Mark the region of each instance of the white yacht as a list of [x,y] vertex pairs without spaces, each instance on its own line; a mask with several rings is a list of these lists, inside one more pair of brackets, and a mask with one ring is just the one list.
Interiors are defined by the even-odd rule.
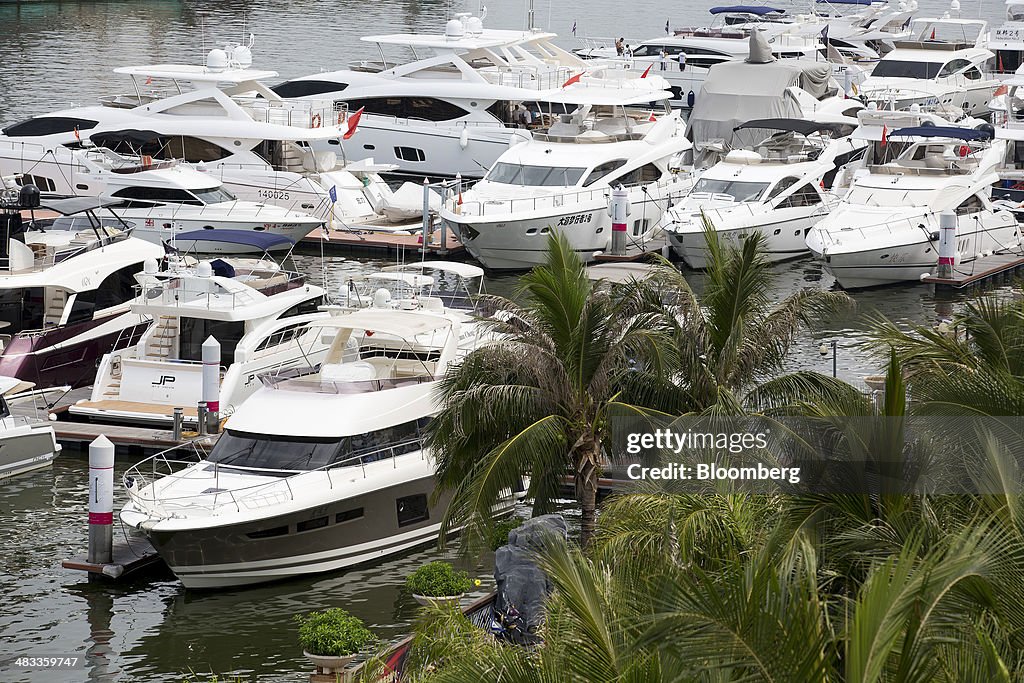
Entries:
[[796,119],[750,120],[736,130],[752,133],[758,142],[748,148],[731,150],[719,163],[703,172],[690,192],[664,214],[663,225],[673,249],[691,268],[707,268],[705,219],[724,242],[734,242],[756,231],[764,237],[765,257],[773,263],[807,254],[806,232],[836,206],[838,198],[828,191],[839,169],[858,158],[865,151],[866,143],[849,137],[855,127],[848,124],[826,123]]
[[[607,249],[611,242],[610,190],[623,186],[629,193],[627,240],[642,245],[660,232],[657,225],[671,197],[683,195],[692,185],[691,174],[680,171],[689,164],[686,154],[692,144],[685,138],[685,127],[677,111],[656,116],[649,108],[641,114],[628,109],[639,102],[582,91],[575,93],[578,109],[563,116],[543,134],[536,133],[532,141],[515,146],[502,155],[485,177],[471,189],[448,199],[442,206],[441,217],[456,231],[467,250],[489,270],[526,270],[544,261],[549,233],[561,232],[584,260],[591,260],[595,252]],[[649,100],[653,94],[636,95],[635,100]],[[658,97],[664,101],[668,94],[662,91]]]
[[[96,212],[103,203],[93,197],[45,201],[43,209],[76,217],[76,228],[64,230],[41,226],[43,221],[23,222],[16,209],[0,216],[3,227],[0,242],[0,374],[36,384],[40,389],[57,386],[85,386],[91,383],[101,354],[133,345],[150,326],[151,318],[130,310],[129,303],[135,296],[136,277],[147,260],[163,259],[164,251],[160,246],[131,236],[126,232],[103,226]],[[83,225],[81,216],[88,217]]]
[[[74,186],[78,196],[102,196],[117,200],[117,204],[106,206],[111,216],[101,218],[110,227],[131,229],[135,237],[156,243],[171,242],[179,232],[201,229],[249,230],[283,235],[291,241],[298,241],[322,225],[323,220],[306,213],[294,211],[270,204],[240,201],[214,178],[191,167],[174,161],[157,161],[123,156],[103,147],[76,149],[57,147],[48,156],[50,162],[61,166],[63,181]],[[73,230],[71,223],[88,221],[85,217],[58,219],[55,228]],[[211,245],[220,253],[231,253],[245,246],[218,243]],[[38,173],[20,176],[16,181],[23,184],[40,179]]]
[[[146,460],[123,476],[130,501],[121,511],[120,520],[144,533],[182,583],[189,588],[236,586],[340,569],[381,559],[436,541],[451,494],[435,495],[433,457],[422,445],[425,426],[437,410],[436,385],[456,357],[461,314],[365,309],[309,323],[319,337],[330,339],[330,350],[319,367],[261,376],[263,387],[232,415],[212,453],[195,461],[167,453],[156,457],[177,471],[159,478]],[[495,503],[510,508],[510,496]]]
[[884,143],[891,161],[880,160],[856,172],[852,186],[836,208],[807,234],[807,246],[843,288],[852,289],[903,282],[916,282],[936,267],[940,230],[939,218],[942,211],[954,211],[957,217],[956,245],[959,263],[968,263],[987,254],[1021,250],[1021,229],[1017,217],[1000,202],[993,203],[991,193],[1008,148],[1005,140],[990,141],[990,131],[931,125],[890,131]]
[[988,48],[995,54],[994,63],[994,72],[997,78],[1003,79],[1012,77],[1015,73],[1024,63],[1024,0],[1005,0],[1006,16],[1003,24],[992,29],[988,41]]
[[[157,272],[151,261],[141,277],[141,294],[131,302],[131,311],[154,319],[154,325],[131,347],[105,355],[100,361],[90,397],[71,405],[68,412],[77,418],[100,422],[171,425],[175,406],[183,408],[185,421],[194,423],[202,393],[202,344],[211,336],[221,344],[221,368],[219,398],[221,416],[230,415],[259,385],[257,374],[317,363],[328,347],[309,336],[308,322],[330,316],[317,308],[323,304],[324,289],[309,283],[301,274],[284,270],[270,258],[204,261],[192,266],[177,258],[165,272]],[[268,251],[285,237],[214,230],[212,236],[189,234],[188,240],[208,239],[242,241]]]
[[905,109],[914,104],[925,106],[937,105],[960,110],[967,115],[983,118],[990,113],[989,103],[1000,83],[988,75],[994,55],[987,47],[987,22],[979,20],[945,17],[939,18],[923,18],[912,20],[909,38],[895,43],[895,48],[881,59],[860,86],[860,95],[868,101],[877,103],[880,108]]
[[[537,30],[525,31],[485,29],[480,18],[462,14],[447,23],[444,34],[391,34],[363,37],[379,49],[381,60],[356,62],[346,70],[317,73],[276,85],[275,92],[282,97],[308,99],[330,98],[339,112],[363,111],[358,131],[346,151],[350,159],[372,156],[380,162],[396,164],[403,173],[480,179],[507,148],[531,137],[531,131],[546,128],[555,118],[570,111],[560,95],[582,86],[606,89],[635,88],[636,75],[615,65],[589,63],[553,44],[554,34]],[[417,57],[409,63],[388,62],[384,50],[398,48]],[[667,88],[666,81],[653,72],[645,80],[659,88]]]
[[32,385],[16,378],[0,376],[0,479],[42,468],[48,466],[61,451],[61,446],[57,444],[53,427],[48,422],[12,415],[7,398],[11,393],[24,390]]
[[285,102],[262,82],[277,77],[277,72],[251,69],[252,56],[247,46],[229,45],[227,50],[212,49],[204,66],[166,64],[120,67],[115,72],[132,78],[133,93],[102,98],[101,104],[46,113],[6,127],[0,139],[0,172],[21,175],[45,192],[66,196],[96,194],[90,178],[79,178],[77,159],[66,150],[93,144],[110,149],[139,166],[176,159],[208,174],[207,186],[222,185],[238,199],[309,214],[340,228],[375,222],[388,225],[387,208],[415,209],[422,205],[417,192],[411,205],[402,198],[410,193],[394,193],[379,173],[394,170],[394,166],[374,163],[372,154],[359,156],[360,163],[349,163],[344,157],[343,136],[357,133],[358,121],[349,121],[329,101]]

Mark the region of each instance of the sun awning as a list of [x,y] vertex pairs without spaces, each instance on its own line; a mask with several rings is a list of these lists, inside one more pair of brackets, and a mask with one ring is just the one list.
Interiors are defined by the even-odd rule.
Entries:
[[786,10],[764,6],[748,6],[738,5],[736,6],[721,6],[713,7],[708,11],[714,15],[728,13],[742,13],[763,16],[774,13],[783,14]]
[[405,339],[411,339],[419,335],[436,331],[450,329],[454,323],[446,317],[415,311],[401,311],[377,309],[361,309],[356,311],[309,323],[312,327],[365,330],[396,336]]
[[383,271],[394,272],[392,271],[426,270],[430,269],[445,272],[449,272],[461,277],[468,279],[480,277],[484,276],[484,270],[478,266],[466,263],[447,261],[422,261],[400,265],[383,267]]
[[293,245],[294,241],[288,237],[280,234],[243,230],[221,229],[203,229],[177,233],[174,237],[175,242],[192,241],[215,242],[229,244],[243,245],[266,250],[283,245]]
[[989,132],[982,130],[955,127],[939,126],[922,126],[920,127],[913,127],[901,128],[888,134],[889,137],[940,137],[970,141],[989,140],[992,136]]
[[795,132],[807,135],[821,131],[827,131],[838,134],[842,132],[843,125],[838,123],[832,123],[800,119],[778,118],[776,119],[759,119],[746,122],[734,128],[734,131],[744,129],[766,129]]
[[425,275],[412,273],[392,272],[375,272],[364,275],[365,279],[397,282],[401,282],[410,286],[417,287],[426,287],[432,285],[434,281],[432,277]]
[[125,201],[121,198],[114,198],[107,196],[92,197],[75,197],[59,199],[41,199],[41,207],[67,216],[117,205]]

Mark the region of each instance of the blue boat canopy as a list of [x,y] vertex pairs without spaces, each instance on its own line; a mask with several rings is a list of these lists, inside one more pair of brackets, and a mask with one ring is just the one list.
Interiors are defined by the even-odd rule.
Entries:
[[294,241],[283,235],[272,233],[243,230],[221,229],[203,229],[177,233],[174,239],[178,241],[200,241],[242,245],[267,250],[283,245],[293,245]]
[[738,5],[736,6],[721,6],[713,7],[708,11],[714,15],[728,13],[744,13],[762,16],[773,13],[783,14],[786,10],[763,6],[748,6]]
[[870,5],[874,3],[880,3],[884,4],[884,0],[817,0],[817,4],[833,4],[838,5],[842,4],[851,5]]
[[923,126],[902,128],[889,133],[889,137],[898,137],[902,136],[913,137],[942,137],[970,141],[989,140],[992,136],[990,132],[983,130],[946,126]]

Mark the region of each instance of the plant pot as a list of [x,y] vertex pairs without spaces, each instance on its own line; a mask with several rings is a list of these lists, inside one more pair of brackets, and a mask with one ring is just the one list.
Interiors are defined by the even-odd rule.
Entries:
[[355,659],[355,654],[343,656],[333,656],[315,655],[303,650],[303,655],[317,667],[321,672],[326,674],[343,672],[346,667]]
[[426,596],[415,594],[413,596],[417,603],[423,606],[428,606],[433,605],[444,606],[450,604],[458,604],[461,600],[464,594],[460,593],[461,594],[450,596]]

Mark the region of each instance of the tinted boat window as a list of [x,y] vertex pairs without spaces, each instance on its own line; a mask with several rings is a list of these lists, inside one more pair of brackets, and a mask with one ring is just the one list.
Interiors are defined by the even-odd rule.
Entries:
[[43,327],[43,288],[24,288],[4,289],[0,290],[0,320],[10,323],[10,326],[3,329],[4,333],[9,334],[16,333],[26,329],[39,329]]
[[112,193],[112,196],[121,198],[143,200],[157,202],[169,202],[196,205],[201,205],[200,201],[189,192],[181,189],[173,188],[145,187],[140,186],[120,189]]
[[934,79],[943,65],[937,63],[904,61],[898,60],[887,60],[883,59],[878,62],[871,73],[870,77],[888,77],[928,79]]
[[221,343],[221,365],[228,366],[234,362],[234,353],[237,345],[244,333],[244,322],[231,322],[182,317],[180,322],[179,360],[202,361],[201,345],[211,335]]
[[293,98],[310,96],[341,91],[347,88],[347,84],[333,81],[315,80],[297,80],[295,81],[288,81],[273,87],[272,90],[281,97],[286,98]]
[[8,127],[2,130],[7,136],[18,137],[24,136],[29,137],[71,132],[76,128],[80,131],[88,130],[97,126],[97,121],[72,117],[44,116],[27,120]]
[[487,175],[487,180],[498,183],[527,186],[572,186],[578,183],[586,169],[582,167],[555,167],[522,165],[502,162],[496,164]]

